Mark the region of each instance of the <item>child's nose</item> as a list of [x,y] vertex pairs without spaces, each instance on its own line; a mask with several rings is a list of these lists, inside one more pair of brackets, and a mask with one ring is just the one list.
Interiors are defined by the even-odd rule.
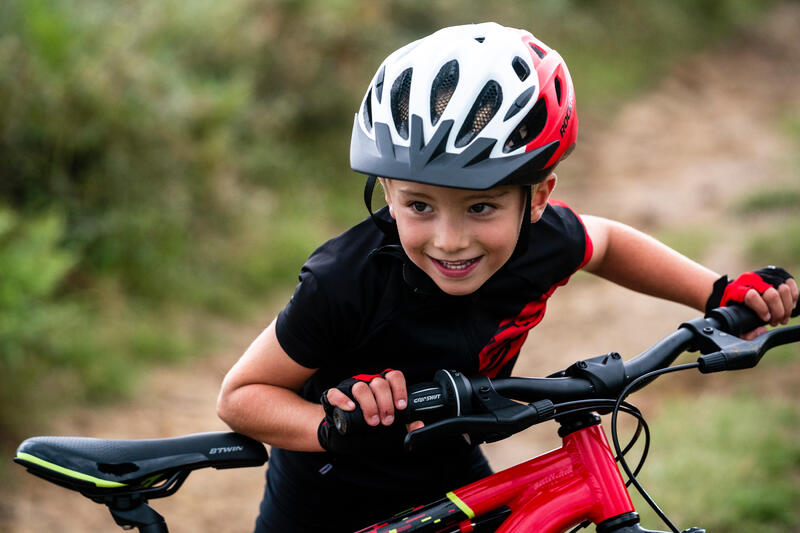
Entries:
[[444,220],[438,226],[434,241],[436,247],[444,252],[452,253],[469,247],[469,237],[463,225],[459,221],[449,220]]

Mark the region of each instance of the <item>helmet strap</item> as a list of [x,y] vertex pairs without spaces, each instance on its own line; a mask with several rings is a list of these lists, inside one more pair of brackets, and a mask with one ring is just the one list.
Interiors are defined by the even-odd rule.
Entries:
[[375,185],[377,181],[377,175],[368,175],[365,186],[364,193],[364,201],[372,221],[385,235],[390,236],[397,235],[397,229],[395,224],[379,217],[373,212],[371,204]]
[[526,185],[523,187],[525,191],[525,196],[523,213],[518,240],[514,251],[510,259],[514,259],[524,254],[528,248],[529,239],[531,228],[531,214],[532,192],[532,185]]

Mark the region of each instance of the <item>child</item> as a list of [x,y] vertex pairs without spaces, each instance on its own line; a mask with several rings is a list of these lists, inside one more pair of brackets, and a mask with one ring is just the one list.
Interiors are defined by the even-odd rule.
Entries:
[[[555,166],[574,149],[578,124],[572,80],[560,55],[524,31],[491,23],[447,28],[397,50],[384,61],[369,86],[353,126],[350,165],[369,176],[365,195],[368,205],[378,175],[389,207],[321,246],[303,266],[294,296],[274,322],[257,338],[224,379],[218,407],[219,415],[231,428],[272,445],[266,492],[255,531],[354,531],[411,506],[429,501],[492,472],[479,449],[460,442],[409,455],[402,452],[402,437],[422,424],[393,425],[395,411],[406,408],[406,383],[429,381],[440,367],[493,377],[509,375],[529,330],[543,318],[548,298],[580,268],[639,291],[704,310],[732,301],[743,302],[772,324],[786,322],[799,297],[796,283],[781,269],[767,268],[730,282],[631,228],[602,218],[578,215],[567,206],[549,199],[556,184]],[[333,405],[351,411],[358,405],[371,428],[361,437],[342,437],[330,428],[324,413]]]

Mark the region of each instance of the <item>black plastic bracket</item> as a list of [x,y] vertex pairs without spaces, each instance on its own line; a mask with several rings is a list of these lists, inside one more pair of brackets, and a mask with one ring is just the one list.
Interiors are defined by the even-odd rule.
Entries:
[[724,332],[712,326],[706,318],[700,317],[684,323],[679,326],[690,330],[695,334],[695,344],[692,350],[698,350],[703,354],[708,354],[722,350],[727,347],[742,342],[739,338]]
[[500,431],[496,433],[479,435],[479,439],[484,442],[494,442],[508,437],[521,429],[518,422],[522,416],[530,412],[531,406],[512,401],[500,395],[494,388],[489,378],[485,376],[477,376],[470,379],[473,391],[473,402],[479,406],[477,412],[486,412],[492,414],[499,425],[498,428],[507,427],[509,431]]
[[564,370],[564,376],[579,377],[590,381],[598,396],[611,398],[616,397],[625,386],[626,380],[624,362],[619,353],[611,352],[611,353],[579,361]]

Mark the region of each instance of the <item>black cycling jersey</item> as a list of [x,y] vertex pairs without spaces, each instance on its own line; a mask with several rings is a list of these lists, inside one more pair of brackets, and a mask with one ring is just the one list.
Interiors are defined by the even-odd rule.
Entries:
[[[549,296],[591,257],[592,245],[580,219],[566,204],[550,202],[540,220],[530,226],[527,246],[519,246],[509,261],[473,294],[454,297],[443,292],[405,255],[396,234],[382,232],[369,218],[318,248],[301,269],[299,285],[276,321],[276,337],[286,353],[302,366],[319,369],[303,386],[300,396],[317,403],[323,391],[356,374],[376,374],[387,368],[402,370],[408,383],[429,381],[438,368],[457,369],[469,375],[509,376],[528,331],[542,319]],[[349,510],[357,516],[365,510],[353,496],[353,491],[386,501],[388,514],[401,510],[405,495],[416,500],[430,488],[431,497],[440,497],[447,491],[489,474],[488,465],[479,450],[465,446],[461,449],[427,453],[414,456],[337,457],[329,453],[300,453],[273,448],[261,521],[281,513],[301,524],[320,516],[322,509]],[[391,222],[386,207],[375,214]],[[322,487],[329,487],[327,499],[320,500]],[[331,525],[329,519],[309,528]]]

